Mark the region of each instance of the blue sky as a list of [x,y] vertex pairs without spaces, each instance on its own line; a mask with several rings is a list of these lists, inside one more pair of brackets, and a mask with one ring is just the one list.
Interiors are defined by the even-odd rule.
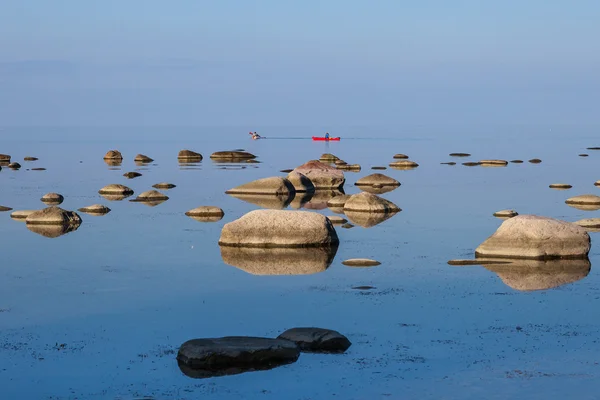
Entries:
[[345,125],[447,123],[600,123],[600,23],[600,2],[589,0],[477,1],[473,0],[371,1],[230,1],[153,1],[7,0],[0,3],[0,125]]

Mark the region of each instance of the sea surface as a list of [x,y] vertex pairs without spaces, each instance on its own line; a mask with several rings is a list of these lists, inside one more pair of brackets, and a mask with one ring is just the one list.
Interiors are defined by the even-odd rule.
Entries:
[[[565,205],[566,198],[582,194],[600,194],[600,152],[585,148],[600,145],[600,126],[448,126],[431,124],[422,126],[326,128],[292,127],[239,128],[163,127],[79,128],[40,127],[0,128],[0,150],[23,165],[17,172],[4,167],[0,172],[0,205],[20,210],[44,208],[41,196],[52,191],[66,196],[62,208],[73,210],[99,202],[113,209],[108,215],[96,217],[81,213],[83,222],[77,230],[52,239],[33,232],[6,212],[0,213],[0,399],[413,399],[597,398],[600,373],[600,293],[598,233],[592,233],[591,270],[552,269],[567,274],[557,287],[535,288],[528,273],[507,275],[479,266],[449,266],[448,259],[473,257],[475,248],[503,223],[491,214],[503,208],[572,221],[600,216],[600,211],[584,211]],[[346,194],[358,193],[356,179],[378,171],[401,181],[399,189],[380,195],[400,206],[403,211],[373,227],[336,228],[341,243],[329,268],[306,274],[274,275],[257,263],[248,270],[224,263],[218,242],[222,226],[261,206],[225,195],[225,190],[262,177],[285,176],[279,171],[297,166],[328,152],[362,166],[361,172],[346,172]],[[298,362],[271,370],[218,378],[192,379],[180,371],[175,358],[179,346],[188,339],[240,335],[275,337],[288,328],[306,326],[330,328],[347,335],[353,344],[344,355],[302,354]],[[128,201],[107,201],[96,192],[106,184],[125,183],[138,194],[161,182],[171,182],[177,187],[165,192],[171,199],[154,207]],[[226,164],[210,161],[212,151],[243,149],[257,155],[257,164]],[[218,222],[198,222],[183,213],[202,204],[222,207],[226,216]],[[372,166],[387,166],[395,153],[405,153],[420,166],[412,170],[371,171]],[[494,158],[526,161],[500,168],[466,167],[460,163]],[[180,166],[176,154],[183,148],[203,153],[203,162]],[[365,268],[343,266],[342,261],[360,256],[381,261],[381,266]],[[108,166],[102,156],[110,149],[119,149],[125,158],[121,166]],[[323,135],[326,129],[341,142],[312,142],[311,135]],[[141,167],[132,161],[139,152],[156,161]],[[550,183],[570,183],[574,188],[563,192],[547,188]],[[471,158],[451,159],[450,152],[471,152]],[[252,129],[267,137],[252,141],[246,131]],[[143,176],[128,181],[122,174],[138,170]],[[311,211],[336,216],[330,209],[314,207]],[[39,157],[37,162],[23,162],[25,156]],[[539,165],[528,162],[533,157],[543,160]],[[300,201],[287,208],[304,207]],[[456,166],[439,164],[455,160]]]

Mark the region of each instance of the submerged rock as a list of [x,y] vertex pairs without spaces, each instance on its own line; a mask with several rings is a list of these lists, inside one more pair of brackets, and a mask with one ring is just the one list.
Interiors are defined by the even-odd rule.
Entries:
[[195,208],[186,212],[185,215],[191,217],[200,221],[209,222],[214,222],[218,221],[222,219],[224,215],[224,211],[220,208],[215,206],[202,206]]
[[246,214],[239,219],[229,223],[223,227],[219,241],[219,246],[264,247],[308,247],[331,246],[339,244],[338,236],[331,222],[324,216],[315,212],[297,211],[255,210]]
[[216,160],[240,160],[253,159],[257,157],[250,153],[243,151],[220,151],[212,154],[209,158]]
[[342,262],[343,265],[357,267],[364,267],[377,266],[381,264],[381,263],[375,260],[368,259],[362,258],[359,258],[355,259],[349,259]]
[[223,337],[217,338],[195,339],[185,342],[178,351],[177,358],[179,365],[187,367],[186,371],[182,368],[185,374],[199,379],[213,376],[230,375],[248,371],[272,369],[278,366],[295,362],[300,354],[300,349],[296,344],[288,340],[253,337]]
[[480,265],[487,264],[485,265],[498,264],[511,264],[511,260],[501,260],[485,259],[479,258],[481,259],[458,259],[450,260],[446,263],[453,266],[463,266]]
[[344,211],[376,213],[396,213],[402,210],[393,203],[376,195],[367,192],[363,192],[351,196],[346,202],[344,206]]
[[61,204],[64,200],[64,198],[61,194],[55,193],[46,193],[40,200],[45,203],[50,204],[57,205]]
[[568,189],[572,188],[572,185],[568,184],[560,183],[556,183],[554,184],[550,184],[549,187],[553,189]]
[[498,211],[493,214],[494,217],[503,218],[511,218],[516,216],[519,215],[516,211],[512,210],[500,210],[502,211]]
[[78,209],[78,211],[93,215],[104,215],[110,212],[112,210],[111,209],[103,205],[97,204],[96,204]]
[[478,162],[466,162],[461,164],[464,166],[472,167],[482,165]]
[[477,258],[498,258],[531,259],[576,258],[586,258],[590,249],[590,238],[588,234],[583,228],[571,223],[550,218],[531,215],[521,215],[504,221],[495,233],[487,239],[476,249],[475,254]]
[[534,164],[538,164],[542,162],[542,160],[541,159],[533,158],[535,159],[530,159],[529,162]]
[[370,168],[373,170],[385,170],[388,168],[384,166],[374,166]]
[[142,174],[138,172],[128,172],[122,175],[127,179],[131,179],[142,176]]
[[484,166],[504,166],[508,165],[508,161],[504,160],[481,160],[480,162],[479,160],[479,165]]
[[39,167],[37,168],[33,168],[30,170],[35,171],[45,171],[46,169],[47,168]]
[[26,217],[26,223],[34,225],[79,225],[82,221],[80,216],[76,213],[72,211],[68,211],[55,206],[54,206],[33,212]]
[[343,224],[347,222],[348,222],[345,218],[338,216],[333,215],[335,216],[328,216],[326,217],[330,220],[332,224]]
[[300,328],[294,328],[287,330],[278,336],[278,339],[288,340],[297,344],[302,352],[323,353],[343,353],[352,345],[347,337],[336,331],[327,329],[310,327],[302,327]]
[[294,169],[295,172],[305,175],[312,182],[315,189],[342,189],[345,182],[345,178],[343,172],[319,161],[315,160],[312,160]]
[[439,164],[443,165],[447,165],[452,166],[456,165],[456,162],[443,162]]
[[293,195],[295,192],[294,186],[287,179],[279,177],[270,177],[253,181],[236,187],[226,191],[226,194],[262,195]]
[[161,202],[161,203],[169,199],[169,197],[162,193],[158,191],[154,190],[149,190],[138,195],[136,199],[131,200],[129,201],[136,202]]
[[295,192],[302,193],[312,193],[315,191],[315,187],[310,179],[304,175],[300,173],[291,171],[287,176],[286,179],[291,183],[295,190]]
[[415,168],[419,166],[417,163],[409,160],[399,160],[401,161],[396,161],[389,164],[389,166],[393,169],[397,169],[402,170],[407,169],[411,169]]
[[161,189],[165,190],[172,189],[176,187],[176,185],[169,183],[165,182],[161,182],[154,185],[152,187],[156,189]]
[[24,161],[36,161],[39,159],[36,157],[26,156],[28,157],[24,157]]
[[142,154],[137,154],[134,159],[134,162],[139,163],[150,163],[154,161],[154,159]]
[[254,248],[242,247],[220,246],[221,256],[224,263],[230,265],[253,275],[302,275],[319,273],[324,271],[330,266],[334,259],[338,248],[337,246],[331,246],[312,248]]
[[519,164],[524,163],[522,162],[524,161],[520,160],[516,159],[518,160],[512,160],[509,162]]
[[579,154],[580,157],[587,157],[590,155],[586,154]]
[[397,180],[388,176],[379,173],[375,173],[364,177],[359,179],[355,184],[357,186],[369,186],[377,188],[381,188],[386,186],[397,187],[401,185]]
[[178,154],[178,160],[189,162],[192,161],[201,161],[203,158],[202,154],[189,150],[185,149],[181,150]]

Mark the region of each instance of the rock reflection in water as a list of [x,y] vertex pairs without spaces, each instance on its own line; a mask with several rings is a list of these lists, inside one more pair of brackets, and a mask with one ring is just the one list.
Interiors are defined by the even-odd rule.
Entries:
[[275,209],[279,210],[284,209],[290,205],[294,198],[294,194],[284,195],[257,195],[235,194],[227,194],[230,196],[249,203],[256,205],[263,208],[270,209]]
[[310,202],[313,197],[314,193],[299,193],[297,192],[293,200],[290,204],[290,207],[295,209],[299,209],[304,208],[307,203]]
[[246,368],[235,367],[222,369],[216,369],[212,370],[208,369],[196,369],[192,368],[181,361],[177,361],[178,366],[181,372],[186,376],[193,379],[204,379],[208,378],[225,376],[236,375],[248,372],[270,370],[281,366],[277,364],[271,365],[265,365],[260,367]]
[[380,187],[372,186],[359,186],[360,190],[370,193],[378,195],[387,193],[397,189],[400,186],[378,186]]
[[397,214],[397,212],[387,213],[372,213],[366,212],[346,211],[345,214],[351,222],[364,228],[369,228],[377,225],[391,218]]
[[583,211],[595,211],[600,210],[600,205],[592,204],[579,204],[565,203],[569,206],[576,209]]
[[344,195],[345,193],[339,190],[316,190],[310,201],[305,204],[303,207],[307,209],[318,210],[328,209],[327,202],[337,196]]
[[142,204],[149,207],[155,207],[167,201],[166,199],[156,200],[150,200],[152,201],[145,200],[141,200],[135,199],[129,201],[134,202]]
[[[122,160],[114,159],[104,159],[104,163],[105,162],[107,166],[112,167],[120,167],[122,164]],[[121,169],[119,168],[109,168],[112,169]]]
[[506,285],[516,290],[523,291],[530,291],[545,290],[576,282],[586,277],[589,273],[592,265],[588,259],[576,259],[554,260],[543,261],[537,260],[525,260],[514,260],[509,264],[487,264],[482,260],[482,264],[485,268],[497,274]]
[[129,194],[100,194],[103,198],[109,201],[121,201],[133,195],[133,193]]
[[324,271],[331,265],[337,252],[337,246],[310,248],[248,248],[242,247],[220,246],[221,254],[223,261],[227,264],[233,266],[253,275],[302,275],[318,273]]
[[61,225],[45,225],[27,224],[26,227],[31,231],[42,236],[49,238],[55,238],[77,230],[81,224]]

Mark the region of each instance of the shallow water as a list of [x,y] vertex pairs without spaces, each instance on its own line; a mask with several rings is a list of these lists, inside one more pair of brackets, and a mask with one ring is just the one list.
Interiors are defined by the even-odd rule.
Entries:
[[[147,396],[158,399],[280,399],[458,398],[557,397],[596,398],[597,380],[600,374],[597,311],[599,304],[597,232],[592,235],[591,270],[578,268],[555,288],[527,291],[529,275],[478,266],[458,267],[446,265],[448,259],[472,257],[475,248],[503,222],[491,215],[497,210],[510,209],[573,221],[600,216],[600,211],[582,211],[563,204],[569,196],[599,192],[600,151],[584,150],[600,144],[597,127],[447,127],[429,126],[388,129],[349,128],[331,133],[343,137],[339,143],[324,143],[303,139],[319,131],[299,128],[266,128],[258,131],[269,139],[251,141],[244,129],[172,128],[5,128],[0,131],[0,153],[10,154],[24,166],[20,171],[0,170],[0,204],[17,210],[43,208],[39,198],[49,191],[64,194],[63,208],[73,210],[99,202],[113,210],[100,218],[82,213],[83,223],[77,230],[56,238],[40,236],[9,216],[10,212],[0,213],[2,262],[0,285],[0,392],[2,398],[102,399],[107,398],[131,399]],[[262,268],[252,255],[223,254],[217,243],[223,225],[260,206],[224,194],[225,190],[254,179],[276,175],[329,151],[352,163],[362,164],[362,172],[346,172],[346,194],[359,193],[353,182],[377,171],[401,181],[400,188],[381,195],[401,207],[403,211],[371,228],[336,229],[341,243],[329,268],[328,255],[306,256],[307,262]],[[174,356],[180,344],[191,338],[239,335],[274,336],[295,326],[317,326],[339,330],[354,343],[345,355],[302,355],[296,363],[268,371],[200,380],[189,378],[180,371]],[[171,199],[154,207],[127,201],[106,201],[96,191],[109,183],[124,183],[138,194],[165,180],[178,186],[165,192]],[[215,163],[208,158],[212,152],[241,148],[256,154],[260,164]],[[199,205],[220,205],[226,216],[218,222],[203,223],[183,215]],[[404,153],[421,165],[413,170],[372,171],[369,167],[388,164],[395,153]],[[499,168],[465,167],[462,162],[496,158],[527,161]],[[185,147],[204,154],[203,162],[181,166],[176,153]],[[374,258],[383,264],[370,268],[345,267],[342,260],[359,257]],[[101,158],[109,149],[119,149],[126,159],[120,167],[108,166]],[[156,160],[148,166],[137,166],[132,160],[140,152]],[[549,183],[571,183],[574,188],[563,192],[547,188]],[[472,152],[471,158],[448,158],[450,152]],[[144,176],[128,180],[121,174],[138,170]],[[23,162],[25,156],[40,157],[36,162]],[[542,164],[528,164],[530,158],[542,158]],[[305,259],[288,253],[283,260]],[[356,286],[373,286],[372,290],[355,290]],[[456,167],[439,164],[456,160]],[[329,209],[312,211],[333,215]],[[45,171],[27,170],[45,166]]]

